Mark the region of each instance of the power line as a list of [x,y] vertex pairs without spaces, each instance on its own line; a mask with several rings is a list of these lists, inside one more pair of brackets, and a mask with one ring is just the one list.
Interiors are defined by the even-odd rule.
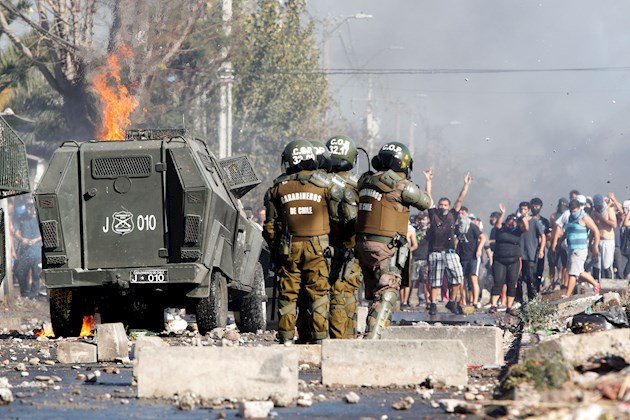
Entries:
[[[320,73],[330,75],[342,74],[357,75],[394,75],[417,74],[485,74],[508,73],[547,73],[570,72],[623,72],[630,71],[630,66],[622,66],[620,67],[578,67],[556,68],[537,69],[533,68],[514,68],[510,69],[488,68],[484,69],[466,68],[456,69],[458,68],[429,68],[425,69],[419,68],[393,69],[345,69],[341,68],[337,69],[321,69],[308,72],[311,73]],[[286,70],[276,69],[276,71],[282,72],[286,72]]]

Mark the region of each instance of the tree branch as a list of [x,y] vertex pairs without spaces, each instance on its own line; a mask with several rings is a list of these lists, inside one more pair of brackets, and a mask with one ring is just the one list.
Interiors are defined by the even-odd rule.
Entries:
[[[8,22],[4,13],[0,11],[0,26],[2,30],[16,47],[21,50],[24,55],[31,61],[42,74],[50,85],[52,87],[58,92],[61,92],[59,84],[53,75],[45,65],[34,57],[32,52],[21,40],[17,35],[9,26]],[[4,2],[0,2],[0,6],[10,11],[12,10],[6,8]]]

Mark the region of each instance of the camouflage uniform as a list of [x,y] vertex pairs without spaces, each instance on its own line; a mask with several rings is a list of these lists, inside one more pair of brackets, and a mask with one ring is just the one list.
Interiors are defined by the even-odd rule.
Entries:
[[331,275],[331,297],[330,320],[330,332],[331,338],[339,338],[350,339],[356,337],[357,329],[357,319],[358,291],[363,281],[363,276],[359,262],[354,253],[356,239],[353,226],[356,219],[358,197],[356,177],[350,173],[344,171],[333,174],[333,181],[344,188],[344,198],[341,210],[344,214],[343,220],[353,221],[350,223],[333,223],[331,235],[331,243],[334,249],[334,256]]
[[306,292],[310,305],[308,311],[312,334],[311,341],[318,341],[328,337],[329,297],[329,267],[325,257],[329,247],[329,205],[334,196],[340,197],[342,192],[332,184],[326,175],[316,171],[304,170],[291,175],[283,175],[276,179],[264,198],[268,216],[263,228],[264,238],[276,252],[275,259],[279,267],[278,276],[280,290],[279,309],[279,337],[281,342],[290,342],[294,338],[296,322],[298,297],[302,289]]
[[[372,161],[379,172],[364,174],[358,182],[359,204],[356,228],[357,238],[356,250],[365,279],[366,298],[374,301],[368,313],[366,338],[379,338],[383,328],[389,325],[393,308],[398,298],[401,279],[401,271],[405,265],[409,252],[406,236],[409,220],[409,205],[423,210],[429,207],[431,201],[430,197],[411,181],[407,180],[407,174],[402,171],[387,170],[387,164]],[[395,156],[389,152],[395,148],[399,166],[410,169],[411,159],[405,146],[398,143],[390,143],[383,146],[379,155]]]

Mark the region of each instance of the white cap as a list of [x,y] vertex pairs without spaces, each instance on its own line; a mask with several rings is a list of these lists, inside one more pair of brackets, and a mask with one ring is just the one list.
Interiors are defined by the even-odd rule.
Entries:
[[577,194],[576,199],[580,204],[582,206],[584,206],[585,205],[587,201],[585,196],[583,195],[578,195]]

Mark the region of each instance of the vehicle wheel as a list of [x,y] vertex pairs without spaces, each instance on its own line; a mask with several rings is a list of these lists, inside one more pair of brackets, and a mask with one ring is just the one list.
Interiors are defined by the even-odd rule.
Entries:
[[85,314],[83,310],[85,306],[83,301],[78,291],[71,289],[50,289],[49,294],[49,302],[52,327],[56,337],[76,337],[80,334],[83,322],[83,318]]
[[196,306],[196,319],[199,332],[203,335],[215,328],[220,327],[224,327],[227,325],[228,303],[228,299],[227,282],[225,277],[220,271],[215,271],[211,274],[210,289],[209,297],[200,299]]
[[254,273],[254,278],[252,291],[244,296],[241,301],[240,308],[240,321],[238,327],[241,332],[255,332],[258,330],[265,330],[266,326],[266,298],[264,276],[264,272],[261,264],[257,263]]

